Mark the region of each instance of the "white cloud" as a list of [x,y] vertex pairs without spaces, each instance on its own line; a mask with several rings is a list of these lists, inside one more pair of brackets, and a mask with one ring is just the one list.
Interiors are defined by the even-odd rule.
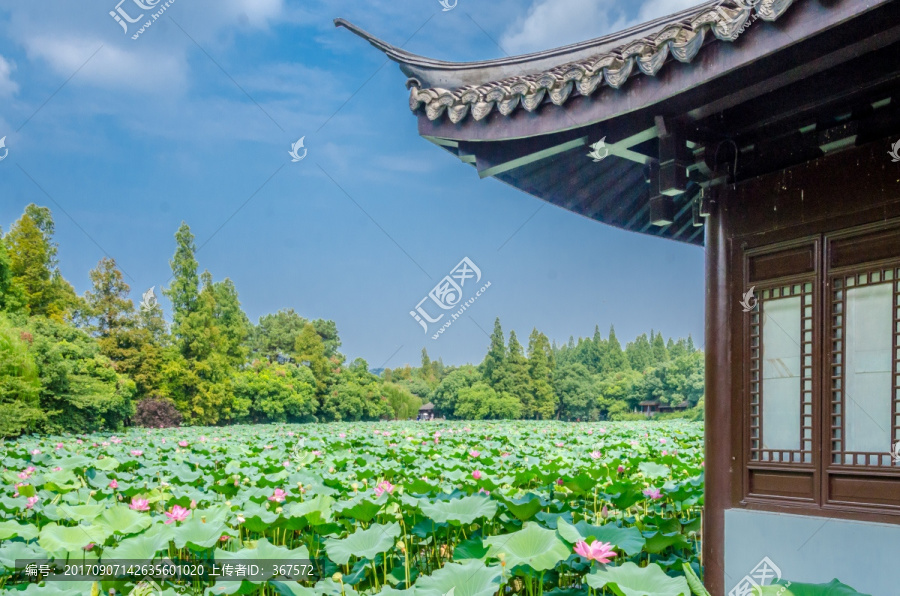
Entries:
[[514,55],[548,49],[595,38],[686,9],[700,4],[702,0],[646,0],[641,4],[636,18],[628,19],[622,11],[623,3],[612,0],[534,0],[526,17],[508,29],[502,39],[503,48]]
[[529,10],[525,19],[510,28],[504,35],[501,41],[503,48],[512,54],[522,54],[561,46],[598,37],[622,29],[627,21],[614,0],[536,0]]
[[660,17],[669,15],[691,7],[699,5],[699,0],[646,0],[642,5],[636,23],[642,23]]
[[9,97],[17,93],[19,88],[18,84],[12,80],[11,75],[15,69],[15,65],[8,61],[2,56],[0,56],[0,97]]
[[[95,38],[85,37],[50,37],[38,36],[28,38],[24,43],[30,59],[44,59],[59,75],[68,77],[81,67],[78,76],[81,82],[87,82],[100,87],[115,89],[127,88],[133,90],[162,92],[183,86],[186,79],[186,67],[183,58],[166,55],[149,56],[137,47],[133,50],[106,44]],[[96,50],[96,55],[85,63]]]
[[283,9],[283,0],[229,0],[226,4],[226,9],[229,15],[236,18],[239,22],[243,22],[256,27],[266,26],[271,21],[280,17]]

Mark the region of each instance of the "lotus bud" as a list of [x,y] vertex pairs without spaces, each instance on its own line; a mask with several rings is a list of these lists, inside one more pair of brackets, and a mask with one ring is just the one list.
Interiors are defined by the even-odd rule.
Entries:
[[283,507],[280,507],[280,506],[276,508],[275,512],[279,514],[282,513],[283,509]]
[[332,575],[332,580],[335,582],[341,582],[342,580],[342,574],[339,572],[337,572]]
[[229,506],[229,508],[232,504],[233,503],[229,500],[225,501],[226,506]]
[[405,545],[402,541],[398,541],[395,546],[400,552],[405,553],[406,549]]
[[609,516],[608,506],[604,504],[601,510],[601,517],[606,520]]
[[245,523],[246,519],[242,515],[238,515],[237,517],[237,521],[240,525],[241,524]]
[[89,491],[91,492],[89,493],[91,497],[95,496],[96,495],[96,491],[95,490],[91,490],[93,491]]

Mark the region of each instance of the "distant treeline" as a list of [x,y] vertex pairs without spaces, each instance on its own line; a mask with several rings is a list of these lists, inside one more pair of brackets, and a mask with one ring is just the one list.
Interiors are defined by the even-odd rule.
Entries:
[[149,299],[137,305],[114,259],[104,257],[90,273],[92,288],[79,297],[59,271],[51,210],[31,204],[0,240],[0,437],[32,432],[83,432],[135,425],[216,424],[243,422],[366,420],[414,418],[423,401],[432,401],[441,415],[462,418],[537,418],[590,419],[625,416],[644,398],[694,405],[703,397],[702,359],[689,339],[665,343],[661,335],[641,336],[622,350],[612,331],[606,340],[599,335],[556,347],[536,330],[530,335],[527,358],[513,332],[507,344],[497,320],[488,353],[479,366],[446,367],[423,352],[422,365],[372,373],[363,358],[347,363],[334,321],[308,320],[289,308],[262,317],[253,325],[242,309],[232,280],[214,281],[209,271],[200,272],[193,235],[185,222],[176,230],[171,282],[161,291],[172,305],[172,321],[165,321],[161,305]]

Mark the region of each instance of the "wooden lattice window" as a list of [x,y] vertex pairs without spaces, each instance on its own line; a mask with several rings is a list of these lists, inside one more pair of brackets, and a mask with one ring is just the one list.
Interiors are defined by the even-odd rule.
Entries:
[[810,281],[801,281],[759,289],[758,307],[750,314],[750,461],[783,464],[811,464],[813,457],[813,295],[814,284]]
[[900,440],[900,267],[895,263],[831,277],[831,360],[830,364],[831,402],[831,464],[840,466],[897,467],[900,462],[894,461],[895,444]]

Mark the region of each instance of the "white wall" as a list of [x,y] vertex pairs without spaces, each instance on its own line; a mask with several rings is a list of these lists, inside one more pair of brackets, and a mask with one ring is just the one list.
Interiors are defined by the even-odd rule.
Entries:
[[895,596],[900,593],[900,564],[895,556],[900,542],[900,525],[861,522],[809,516],[731,509],[725,511],[725,585],[727,594],[767,556],[780,570],[784,579],[803,583],[826,583],[835,578],[863,593],[873,596]]

